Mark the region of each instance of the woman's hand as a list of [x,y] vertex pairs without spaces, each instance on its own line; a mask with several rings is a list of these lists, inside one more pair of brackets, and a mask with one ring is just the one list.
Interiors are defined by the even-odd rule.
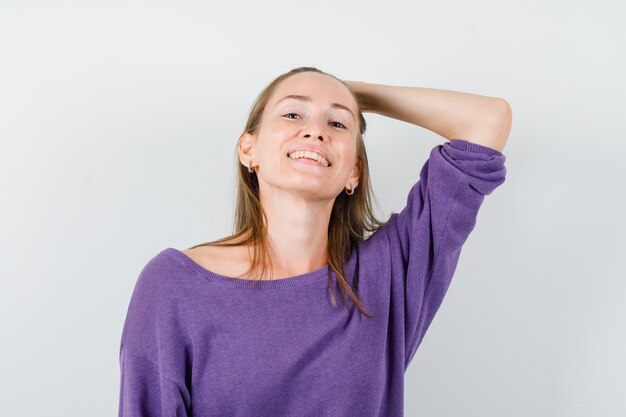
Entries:
[[342,80],[348,87],[352,93],[356,96],[361,112],[366,112],[370,111],[368,107],[368,104],[365,96],[361,93],[366,83],[360,81],[356,81]]

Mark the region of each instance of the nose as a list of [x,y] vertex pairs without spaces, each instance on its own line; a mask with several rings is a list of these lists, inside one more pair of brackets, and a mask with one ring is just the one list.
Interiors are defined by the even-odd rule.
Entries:
[[317,138],[323,141],[324,140],[323,135],[319,133],[311,135],[313,134],[311,134],[306,133],[308,134],[303,135],[308,138],[312,136]]
[[325,122],[323,118],[319,116],[317,117],[311,117],[304,131],[307,132],[304,136],[308,138],[312,137],[324,141],[326,137],[324,133]]
[[324,140],[324,136],[321,129],[318,124],[314,123],[310,126],[309,125],[307,132],[311,132],[310,133],[306,133],[304,136],[308,138],[311,137],[318,138],[316,139]]

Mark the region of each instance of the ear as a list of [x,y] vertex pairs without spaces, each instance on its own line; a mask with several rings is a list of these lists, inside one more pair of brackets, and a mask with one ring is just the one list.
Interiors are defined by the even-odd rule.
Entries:
[[[256,140],[255,136],[245,131],[240,137],[238,143],[238,150],[241,163],[246,167],[248,167],[248,163],[254,159],[254,145]],[[253,162],[252,164],[253,168],[254,166]]]
[[349,180],[350,184],[351,182],[355,188],[359,185],[359,179],[361,175],[361,173],[362,165],[360,160],[358,160],[350,174]]

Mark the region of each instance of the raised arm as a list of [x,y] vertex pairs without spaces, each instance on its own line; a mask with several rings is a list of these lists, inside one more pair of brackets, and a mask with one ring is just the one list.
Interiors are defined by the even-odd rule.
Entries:
[[409,191],[404,209],[391,215],[387,232],[376,237],[390,244],[390,271],[382,276],[390,277],[390,322],[403,345],[404,365],[406,370],[441,305],[455,273],[462,248],[476,224],[479,210],[485,198],[506,180],[505,156],[502,152],[508,138],[511,124],[511,109],[504,99],[451,91],[416,87],[405,87],[347,81],[348,87],[354,92],[362,111],[376,113],[421,126],[446,138],[449,142],[433,147],[420,172],[419,179]]
[[396,86],[344,80],[357,97],[362,111],[376,113],[417,125],[434,132],[449,140],[458,138],[497,150],[502,152],[509,136],[512,120],[512,111],[507,101],[502,98],[485,96],[455,91],[407,86]]

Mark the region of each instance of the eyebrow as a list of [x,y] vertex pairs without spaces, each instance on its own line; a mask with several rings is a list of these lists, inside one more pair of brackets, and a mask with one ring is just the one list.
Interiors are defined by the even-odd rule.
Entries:
[[[276,102],[275,107],[281,102],[284,100],[289,99],[294,99],[299,101],[308,103],[312,102],[312,98],[308,96],[298,95],[287,95]],[[354,119],[356,117],[352,111],[346,106],[339,103],[332,103],[329,105],[333,108],[342,109],[347,111],[351,113]]]

